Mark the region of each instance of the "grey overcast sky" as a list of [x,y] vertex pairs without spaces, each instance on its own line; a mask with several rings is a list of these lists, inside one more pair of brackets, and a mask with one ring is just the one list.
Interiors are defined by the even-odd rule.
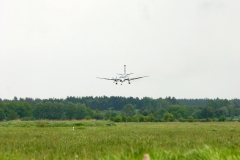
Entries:
[[[37,1],[27,0],[18,1],[14,0],[0,0],[0,98],[13,99],[14,95],[18,97],[47,98],[65,98],[69,96],[102,96],[149,97],[156,98],[170,96],[178,98],[240,98],[240,0],[234,0],[73,0],[69,1],[57,0],[41,0]],[[150,77],[132,81],[131,84],[116,85],[110,81],[100,80],[95,77],[115,77],[117,73],[123,73],[123,65],[127,65],[127,72],[134,73],[131,77],[144,76]]]

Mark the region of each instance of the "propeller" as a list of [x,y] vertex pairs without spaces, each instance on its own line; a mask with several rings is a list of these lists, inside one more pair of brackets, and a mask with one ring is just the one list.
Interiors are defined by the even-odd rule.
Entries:
[[116,78],[111,77],[113,78],[111,79],[114,79],[113,83],[116,83],[117,85],[117,75]]

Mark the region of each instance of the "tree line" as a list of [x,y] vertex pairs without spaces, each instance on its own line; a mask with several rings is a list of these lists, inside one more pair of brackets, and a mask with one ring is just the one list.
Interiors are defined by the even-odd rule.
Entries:
[[69,119],[67,120],[76,119],[109,119],[113,121],[155,121],[172,121],[176,120],[183,121],[188,121],[212,119],[216,118],[220,120],[224,120],[228,117],[232,118],[240,115],[240,99],[234,99],[230,100],[224,99],[177,99],[174,97],[170,97],[154,99],[147,97],[142,98],[124,97],[119,97],[113,96],[109,97],[105,96],[99,97],[68,97],[65,99],[61,99],[51,98],[47,99],[19,98],[15,97],[11,100],[3,99],[5,100],[0,99],[0,121],[4,120],[23,119],[27,120],[40,119],[58,120]]

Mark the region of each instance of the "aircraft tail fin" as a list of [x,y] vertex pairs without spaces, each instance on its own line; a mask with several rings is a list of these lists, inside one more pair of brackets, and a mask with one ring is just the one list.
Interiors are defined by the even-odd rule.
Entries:
[[126,74],[126,65],[124,65],[124,74]]

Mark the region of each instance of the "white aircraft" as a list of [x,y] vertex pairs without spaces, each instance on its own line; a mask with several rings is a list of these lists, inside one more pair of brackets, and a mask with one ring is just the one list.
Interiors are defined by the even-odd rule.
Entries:
[[133,78],[129,78],[129,75],[134,74],[132,73],[127,74],[126,71],[126,65],[124,65],[124,73],[122,74],[118,74],[119,76],[120,77],[116,76],[116,78],[104,78],[96,77],[100,79],[111,80],[117,85],[118,82],[122,83],[121,84],[121,86],[124,81],[128,81],[129,85],[130,83],[130,81],[133,80],[142,78],[147,77],[149,76],[145,76]]

